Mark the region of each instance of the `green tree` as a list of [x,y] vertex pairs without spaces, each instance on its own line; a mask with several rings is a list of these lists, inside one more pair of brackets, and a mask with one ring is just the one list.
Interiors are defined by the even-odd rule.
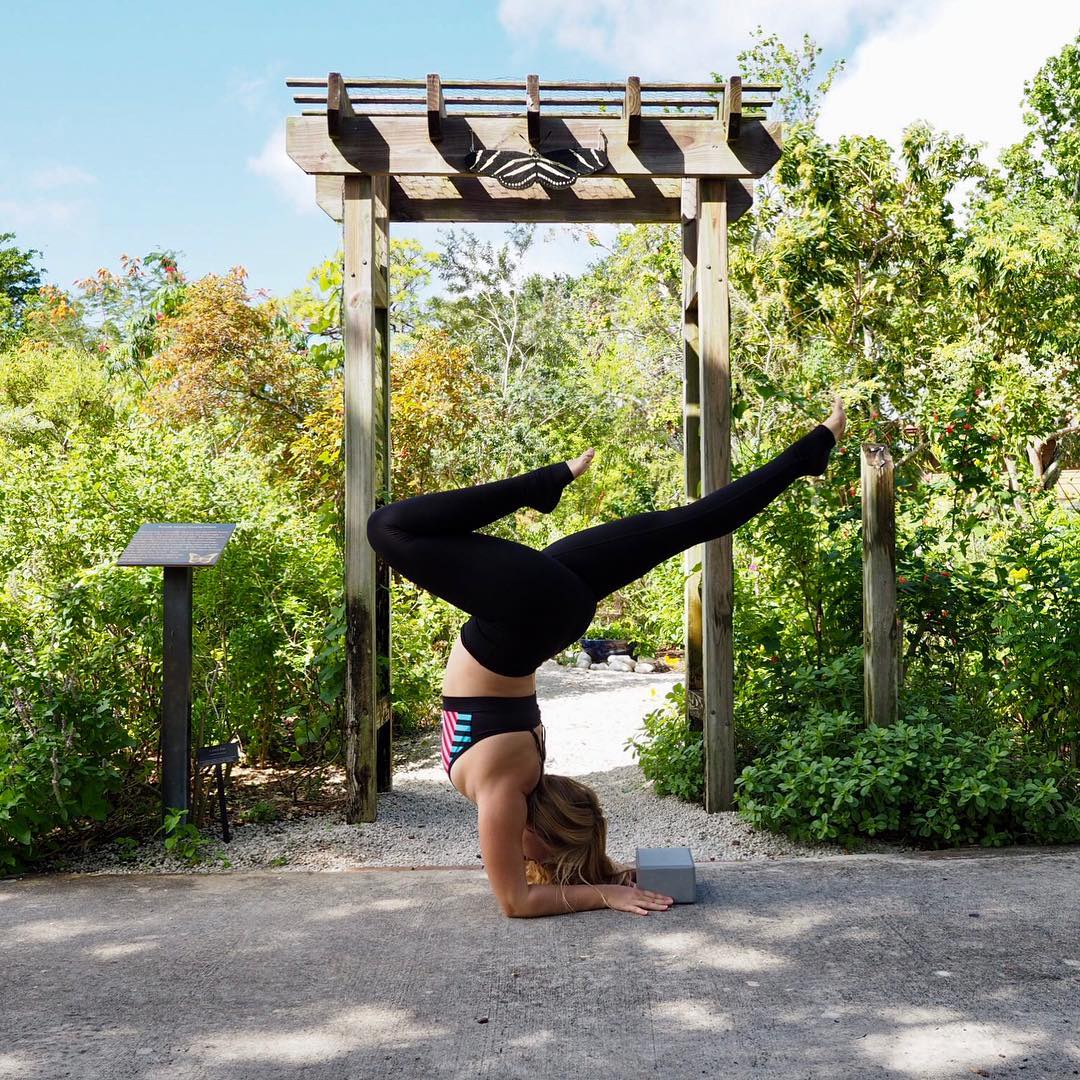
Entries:
[[15,233],[0,233],[0,350],[11,344],[21,333],[23,311],[28,301],[40,287],[43,271],[35,265],[35,259],[42,254],[34,249],[22,249],[14,243]]

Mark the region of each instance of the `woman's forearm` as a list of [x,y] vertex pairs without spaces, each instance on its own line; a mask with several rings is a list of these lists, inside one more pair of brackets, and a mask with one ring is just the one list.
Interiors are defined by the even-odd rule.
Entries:
[[564,914],[601,908],[608,906],[603,895],[604,885],[571,885],[561,886],[546,884],[529,885],[524,906],[510,917],[535,917]]

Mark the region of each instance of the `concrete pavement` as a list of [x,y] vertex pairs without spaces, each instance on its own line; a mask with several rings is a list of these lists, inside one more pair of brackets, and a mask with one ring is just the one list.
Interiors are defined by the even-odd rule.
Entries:
[[318,1078],[685,1078],[1068,1077],[1080,1075],[1080,847],[915,855],[865,855],[698,864],[699,902],[644,917],[606,910],[526,921],[501,917],[481,869],[369,870],[336,873],[276,872],[158,876],[36,876],[0,881],[0,1077],[23,1080],[152,1078],[156,1080]]

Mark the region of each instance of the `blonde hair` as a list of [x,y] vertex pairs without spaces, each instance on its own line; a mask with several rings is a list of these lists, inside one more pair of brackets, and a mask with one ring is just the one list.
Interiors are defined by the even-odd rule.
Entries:
[[557,774],[545,773],[536,789],[529,795],[527,825],[553,854],[542,862],[526,859],[526,877],[530,884],[553,884],[563,886],[573,884],[605,884],[630,885],[633,868],[613,862],[606,854],[607,821],[594,790],[574,779]]

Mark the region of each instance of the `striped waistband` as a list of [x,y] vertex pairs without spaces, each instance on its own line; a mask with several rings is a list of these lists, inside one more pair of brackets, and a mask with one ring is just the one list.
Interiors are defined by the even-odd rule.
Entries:
[[522,697],[488,696],[442,696],[442,706],[445,711],[469,713],[490,713],[508,716],[535,717],[539,723],[540,710],[535,693]]

